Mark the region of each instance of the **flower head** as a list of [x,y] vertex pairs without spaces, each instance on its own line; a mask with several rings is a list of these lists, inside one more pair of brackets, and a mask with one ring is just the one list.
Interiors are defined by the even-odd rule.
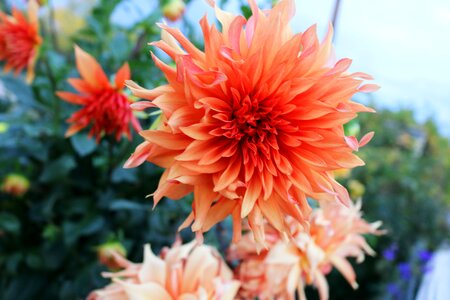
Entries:
[[176,21],[183,15],[185,8],[185,4],[183,0],[168,0],[166,4],[162,7],[162,12],[164,16],[165,17],[171,21]]
[[35,0],[29,0],[28,7],[27,17],[21,12],[15,8],[12,9],[12,15],[9,16],[0,11],[0,61],[4,61],[5,65],[3,69],[7,72],[11,70],[17,75],[26,67],[27,71],[26,80],[30,83],[34,77],[34,69],[38,53],[38,49],[42,41],[39,33],[38,10],[38,5]]
[[20,197],[24,195],[28,190],[30,185],[30,183],[28,179],[22,175],[18,174],[9,174],[4,180],[1,186],[1,190],[5,193],[10,194],[16,197]]
[[385,259],[390,262],[395,260],[397,255],[398,250],[398,246],[395,244],[391,244],[387,249],[383,250],[382,254]]
[[137,119],[134,115],[130,107],[131,100],[123,92],[124,82],[130,78],[130,70],[127,62],[120,68],[115,77],[115,85],[111,85],[107,77],[99,63],[90,55],[77,46],[75,46],[75,55],[77,67],[82,78],[72,78],[67,81],[80,93],[78,94],[62,91],[56,93],[62,99],[70,103],[83,106],[80,110],[72,115],[67,121],[72,124],[66,132],[66,136],[71,136],[87,126],[92,125],[89,135],[96,137],[97,142],[100,140],[103,134],[110,135],[114,135],[118,141],[124,133],[129,138],[131,138],[130,123],[136,131],[140,131],[141,128]]
[[328,286],[325,277],[333,267],[337,268],[354,288],[357,288],[356,276],[346,257],[355,257],[359,263],[364,259],[364,254],[374,255],[373,251],[364,240],[363,234],[382,234],[377,228],[382,224],[380,222],[368,223],[361,218],[360,207],[360,201],[356,205],[352,204],[349,209],[341,204],[325,205],[321,208],[313,211],[310,222],[310,233],[306,233],[293,223],[292,230],[293,240],[283,241],[280,236],[276,239],[276,234],[270,234],[273,247],[258,254],[255,249],[251,252],[251,245],[244,237],[237,245],[233,245],[230,249],[230,257],[243,260],[238,267],[237,277],[244,280],[250,276],[255,280],[256,277],[259,284],[247,284],[243,283],[240,293],[245,299],[249,296],[264,299],[280,298],[285,299],[294,299],[296,289],[300,299],[304,299],[303,287],[311,284],[318,288],[321,300],[328,299]]
[[330,65],[332,29],[323,42],[318,42],[315,25],[303,33],[293,35],[288,24],[294,13],[293,0],[282,1],[271,10],[263,12],[250,0],[253,16],[248,19],[230,14],[215,7],[216,14],[222,25],[222,31],[209,24],[205,16],[200,22],[204,37],[204,51],[197,49],[180,31],[161,24],[162,40],[152,44],[168,54],[176,63],[176,67],[169,66],[153,55],[154,62],[164,73],[168,83],[149,91],[132,82],[126,83],[135,95],[152,101],[137,102],[134,108],[141,109],[156,107],[162,111],[162,121],[156,130],[145,130],[140,133],[145,140],[128,160],[125,167],[134,167],[147,160],[166,169],[154,194],[155,205],[164,196],[177,200],[190,192],[194,193],[193,212],[181,227],[192,225],[192,230],[200,234],[231,214],[234,221],[234,242],[240,238],[241,218],[246,218],[258,244],[264,244],[264,219],[268,220],[275,229],[288,235],[289,229],[284,216],[289,215],[301,224],[307,221],[310,208],[305,197],[350,203],[347,190],[334,180],[333,171],[365,164],[353,152],[368,142],[373,134],[366,135],[359,141],[344,134],[343,124],[356,117],[358,112],[373,111],[350,100],[355,93],[373,91],[374,85],[361,85],[364,79],[371,79],[367,74],[346,72],[352,61],[346,58]]
[[198,246],[194,241],[188,244],[182,245],[176,243],[171,249],[163,249],[161,257],[154,256],[148,244],[144,249],[144,262],[140,264],[134,264],[116,253],[116,259],[123,270],[116,273],[104,273],[103,277],[112,278],[113,283],[103,289],[92,292],[87,300],[127,300],[150,299],[166,300],[189,299],[195,300],[206,299],[232,300],[236,294],[240,284],[233,279],[233,274],[216,250],[208,246],[202,245]]

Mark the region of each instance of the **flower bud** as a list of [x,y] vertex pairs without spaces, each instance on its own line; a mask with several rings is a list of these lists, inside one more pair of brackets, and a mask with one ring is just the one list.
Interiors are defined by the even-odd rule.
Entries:
[[126,250],[123,245],[119,242],[118,241],[114,241],[112,242],[108,242],[101,245],[97,247],[97,255],[100,262],[102,264],[113,270],[116,269],[120,268],[120,265],[117,263],[116,258],[118,256],[122,256],[122,257],[126,256]]
[[365,192],[365,187],[362,183],[357,180],[350,180],[348,184],[350,194],[352,199],[358,199],[358,198],[363,196]]
[[162,8],[162,12],[165,18],[169,19],[171,21],[176,21],[183,15],[185,8],[185,3],[181,0],[169,0]]
[[4,180],[0,190],[4,192],[5,193],[10,194],[16,197],[20,197],[22,196],[28,191],[30,184],[29,180],[25,177],[19,174],[9,174]]

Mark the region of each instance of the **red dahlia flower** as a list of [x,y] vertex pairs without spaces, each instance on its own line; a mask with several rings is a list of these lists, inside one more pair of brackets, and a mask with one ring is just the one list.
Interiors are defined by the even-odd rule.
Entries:
[[127,62],[120,68],[115,77],[115,86],[112,86],[99,63],[90,55],[77,46],[75,46],[75,55],[77,67],[82,78],[72,78],[67,81],[81,94],[76,94],[68,92],[62,91],[56,93],[62,99],[70,103],[83,106],[80,110],[72,115],[67,121],[72,124],[66,132],[66,136],[70,136],[91,124],[90,136],[95,136],[98,143],[103,134],[110,135],[114,135],[118,141],[124,133],[130,139],[131,135],[129,126],[130,122],[136,131],[140,131],[141,128],[137,119],[134,115],[130,107],[131,100],[123,92],[124,82],[130,78],[130,70]]
[[293,35],[288,23],[294,14],[294,1],[288,0],[282,1],[271,10],[263,12],[250,0],[253,16],[247,20],[215,8],[217,16],[222,25],[222,31],[209,25],[205,16],[200,22],[204,37],[205,51],[198,50],[180,31],[161,24],[163,40],[152,44],[166,52],[176,63],[176,67],[171,67],[152,55],[155,63],[165,75],[168,84],[149,91],[132,82],[126,83],[135,95],[152,101],[136,103],[133,108],[140,109],[157,106],[162,112],[162,121],[156,130],[145,130],[140,133],[145,140],[126,163],[126,167],[135,167],[146,160],[166,169],[154,194],[155,205],[163,196],[178,199],[194,191],[193,211],[182,226],[187,226],[193,222],[192,228],[199,236],[231,213],[234,223],[234,241],[239,239],[241,232],[241,218],[247,218],[257,243],[264,244],[264,217],[279,231],[290,234],[284,216],[289,215],[302,224],[307,221],[310,208],[305,197],[350,202],[347,190],[334,180],[333,171],[360,166],[365,163],[352,153],[371,138],[365,137],[359,143],[356,138],[344,136],[343,125],[356,117],[358,112],[369,112],[373,110],[350,100],[355,93],[374,91],[375,85],[362,85],[363,79],[372,79],[364,73],[346,73],[352,60],[344,59],[330,65],[332,29],[322,43],[318,42],[315,25],[303,33]]
[[38,5],[35,0],[30,0],[28,4],[28,15],[26,18],[23,13],[13,8],[11,17],[0,11],[0,61],[3,61],[5,64],[4,68],[5,72],[13,71],[16,75],[26,68],[27,70],[26,80],[30,83],[34,77],[34,69],[38,53],[38,49],[43,40],[39,37]]

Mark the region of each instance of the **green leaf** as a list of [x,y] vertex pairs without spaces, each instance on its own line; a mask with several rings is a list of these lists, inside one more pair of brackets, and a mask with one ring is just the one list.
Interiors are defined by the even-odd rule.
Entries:
[[83,157],[92,153],[97,148],[97,144],[94,139],[88,137],[88,135],[86,134],[78,133],[80,134],[73,135],[70,140],[73,147],[79,156]]
[[48,224],[44,229],[42,233],[43,238],[52,241],[56,239],[60,232],[60,228],[52,224]]
[[58,180],[66,177],[72,169],[74,169],[76,165],[74,158],[68,155],[65,155],[47,165],[40,176],[40,180],[43,182],[50,182]]
[[96,217],[83,224],[80,230],[80,235],[89,235],[95,233],[99,231],[104,227],[105,223],[105,222],[104,218],[100,216],[96,216]]
[[132,169],[125,169],[121,166],[120,166],[116,168],[115,168],[112,174],[112,180],[114,183],[123,182],[128,182],[132,183],[137,181],[137,170],[136,168]]
[[116,199],[118,200],[114,200],[109,207],[110,210],[142,210],[147,208],[144,205],[124,199]]
[[0,229],[6,232],[13,234],[17,234],[19,233],[21,228],[21,224],[18,218],[14,215],[9,213],[3,212],[1,213],[0,214]]

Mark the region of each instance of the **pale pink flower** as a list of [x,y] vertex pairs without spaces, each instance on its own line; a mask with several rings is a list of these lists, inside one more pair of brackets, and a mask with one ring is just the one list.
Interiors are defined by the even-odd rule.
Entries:
[[149,245],[144,247],[144,260],[142,264],[136,264],[129,261],[119,254],[115,254],[117,263],[124,269],[118,272],[101,274],[107,278],[111,278],[113,283],[103,289],[94,291],[89,295],[88,300],[142,300],[146,299],[157,300],[233,300],[239,287],[239,282],[233,279],[232,272],[215,249],[205,245],[198,245],[194,241],[187,244],[176,243],[172,248],[163,249],[160,257],[154,255]]

